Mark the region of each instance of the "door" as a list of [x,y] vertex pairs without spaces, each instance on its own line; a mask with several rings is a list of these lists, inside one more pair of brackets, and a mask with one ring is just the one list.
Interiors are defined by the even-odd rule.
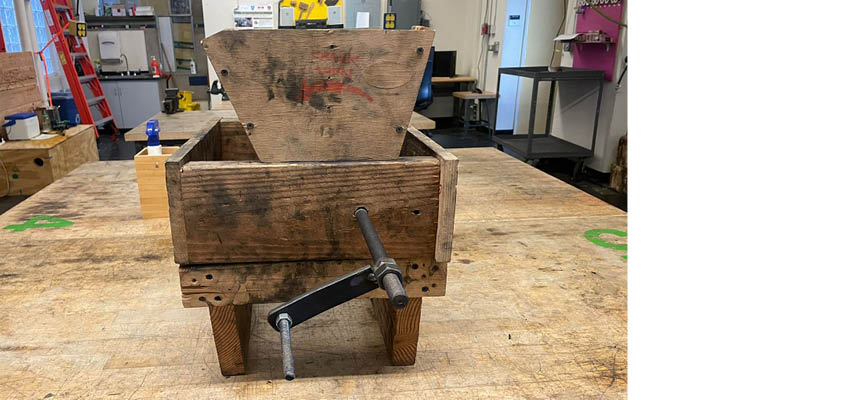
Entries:
[[[523,47],[525,40],[527,0],[507,0],[504,27],[504,32],[502,45],[500,67],[522,67]],[[510,75],[502,75],[499,86],[498,113],[496,124],[496,130],[513,130],[514,128],[519,99],[519,77]],[[526,132],[513,132],[517,134]]]

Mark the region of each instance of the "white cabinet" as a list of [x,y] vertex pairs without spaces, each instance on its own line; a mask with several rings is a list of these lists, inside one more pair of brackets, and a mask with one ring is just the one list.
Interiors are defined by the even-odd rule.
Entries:
[[130,77],[126,79],[101,79],[101,83],[119,129],[131,129],[141,124],[160,111],[162,98],[161,79],[142,79]]

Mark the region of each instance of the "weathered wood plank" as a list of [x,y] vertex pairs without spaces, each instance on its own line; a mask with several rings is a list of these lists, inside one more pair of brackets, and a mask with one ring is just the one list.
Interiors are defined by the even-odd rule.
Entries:
[[374,316],[378,321],[388,355],[392,364],[397,366],[414,365],[416,360],[422,302],[422,298],[411,298],[407,306],[400,310],[394,308],[389,300],[377,298],[371,300]]
[[458,160],[455,156],[413,127],[410,127],[402,147],[402,155],[430,155],[440,160],[440,180],[439,211],[435,250],[435,260],[439,262],[447,262],[451,260],[456,201],[456,195]]
[[203,45],[229,96],[240,121],[253,126],[250,138],[261,161],[387,160],[398,157],[418,91],[434,35],[434,31],[390,30],[332,30],[288,30],[222,31],[204,40]]
[[[205,307],[210,304],[216,306],[284,302],[370,263],[371,259],[370,260],[307,261],[270,263],[246,263],[191,266],[181,266],[179,270],[184,307]],[[409,296],[444,296],[446,289],[447,263],[438,263],[431,259],[411,260],[395,259],[402,270],[405,289]],[[366,298],[387,297],[383,290],[376,290],[362,296]]]
[[369,254],[353,213],[360,205],[367,208],[389,254],[396,258],[430,258],[434,251],[438,217],[440,170],[439,161],[433,157],[405,157],[390,161],[272,163],[224,161],[205,162],[197,161],[184,165],[180,180],[183,220],[191,229],[185,232],[187,257],[177,259],[180,264],[194,264],[273,261],[366,259]]
[[253,146],[247,135],[243,126],[238,120],[232,119],[221,119],[219,122],[220,127],[222,160],[245,161],[256,161],[258,158]]
[[166,183],[168,194],[169,214],[175,263],[184,263],[188,261],[188,251],[186,240],[188,230],[184,214],[184,208],[181,184],[181,176],[184,165],[190,161],[209,160],[221,159],[220,129],[217,120],[214,124],[191,139],[166,161]]
[[160,140],[187,140],[197,135],[210,126],[210,124],[224,118],[234,119],[236,115],[232,110],[210,111],[203,111],[180,112],[172,114],[157,113],[144,122],[124,134],[125,141],[147,141],[146,128],[147,121],[157,119],[160,126]]
[[252,308],[251,304],[241,305],[209,306],[210,321],[217,355],[222,375],[227,376],[244,374],[246,370],[246,358],[249,344],[252,313]]

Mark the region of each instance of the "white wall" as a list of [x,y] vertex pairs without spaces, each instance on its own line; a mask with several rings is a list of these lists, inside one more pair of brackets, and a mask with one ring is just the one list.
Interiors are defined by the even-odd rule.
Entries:
[[[624,78],[622,88],[615,91],[616,81],[623,69],[623,60],[627,55],[627,29],[621,28],[618,40],[617,59],[612,81],[603,83],[603,94],[594,156],[587,162],[587,166],[595,170],[607,173],[615,157],[619,138],[627,133],[627,78]],[[553,133],[559,137],[589,148],[591,144],[594,112],[596,103],[596,84],[580,83],[560,84],[553,111]],[[574,10],[575,0],[569,0],[567,33],[575,33],[575,14]],[[572,58],[567,52],[562,59],[561,66],[572,67]],[[627,3],[623,13],[623,22],[627,23]]]
[[[562,19],[563,0],[527,0],[523,23],[525,24],[525,46],[519,65],[504,65],[508,66],[548,66],[552,53],[553,45],[552,40],[556,35]],[[499,110],[500,114],[504,112],[514,112],[514,132],[523,134],[528,131],[532,84],[531,79],[519,78],[518,105],[516,110]],[[507,0],[491,0],[491,21],[493,34],[488,37],[479,37],[479,44],[483,39],[484,45],[498,41],[501,49],[505,41],[505,27],[507,22],[506,7]],[[502,63],[502,51],[498,53],[487,52],[482,62],[481,81],[478,88],[489,91],[496,91],[499,67]],[[548,107],[549,82],[541,82],[538,88],[537,108],[535,118],[535,133],[541,133],[545,131],[546,112]],[[480,1],[482,17],[486,12],[486,1]]]
[[[528,3],[527,20],[530,24],[527,28],[525,53],[523,59],[523,66],[548,66],[553,54],[554,45],[552,39],[558,35],[563,17],[562,11],[564,7],[563,0],[530,0]],[[518,115],[515,126],[515,133],[525,133],[529,131],[530,106],[533,83],[532,79],[521,79],[520,83]],[[545,124],[548,108],[550,82],[541,82],[538,87],[538,96],[535,116],[534,133],[545,133]]]

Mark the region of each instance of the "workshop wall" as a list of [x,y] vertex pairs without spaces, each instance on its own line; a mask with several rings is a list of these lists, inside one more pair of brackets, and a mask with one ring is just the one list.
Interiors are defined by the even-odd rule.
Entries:
[[[627,73],[620,88],[616,90],[617,80],[623,68],[624,58],[628,55],[627,46],[627,29],[621,29],[618,39],[616,62],[612,82],[604,81],[596,145],[594,157],[585,164],[596,171],[608,173],[615,157],[619,138],[627,133]],[[573,83],[569,85],[561,85],[555,100],[553,115],[553,131],[556,136],[589,148],[591,144],[593,121],[593,114],[595,110],[596,84]],[[567,17],[570,23],[564,33],[574,33],[576,16],[574,6],[576,0],[570,0]],[[568,67],[572,66],[572,56],[565,52],[560,65]],[[624,3],[623,22],[628,23],[628,2]]]
[[[552,40],[556,35],[563,16],[563,0],[527,0],[525,15],[523,22],[525,31],[525,46],[523,50],[521,66],[535,66],[548,65],[551,59],[553,46]],[[476,50],[498,41],[500,45],[500,52],[496,53],[487,51],[480,64],[479,87],[483,90],[496,91],[498,75],[502,55],[501,48],[504,44],[505,27],[507,23],[507,0],[490,0],[490,6],[495,17],[490,18],[494,35],[488,38],[478,35]],[[530,80],[521,79],[519,89],[517,118],[515,124],[517,133],[524,133],[528,131],[528,119],[531,100],[531,92],[532,84]],[[537,111],[535,121],[535,132],[542,133],[545,129],[546,111],[548,107],[548,97],[549,83],[540,83],[538,91]],[[487,1],[480,1],[479,27],[486,13]],[[569,9],[576,0],[569,0]],[[491,117],[494,110],[490,110]]]

